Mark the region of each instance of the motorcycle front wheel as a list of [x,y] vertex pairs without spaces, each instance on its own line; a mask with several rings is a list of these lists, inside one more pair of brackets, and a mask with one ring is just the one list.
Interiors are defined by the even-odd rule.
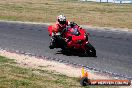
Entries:
[[85,55],[92,56],[92,57],[96,57],[96,51],[94,47],[89,43],[87,45],[86,43]]

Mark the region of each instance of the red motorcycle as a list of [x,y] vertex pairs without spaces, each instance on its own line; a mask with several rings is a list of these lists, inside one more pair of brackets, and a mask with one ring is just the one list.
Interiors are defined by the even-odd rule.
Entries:
[[[64,51],[75,52],[80,55],[96,56],[96,51],[94,47],[89,43],[88,39],[89,35],[85,30],[86,29],[83,29],[76,24],[74,23],[72,23],[64,29],[60,34],[60,32],[52,34],[52,27],[53,26],[49,26],[48,29],[50,37],[52,35],[51,40],[51,42],[54,47],[55,48],[60,48]],[[53,47],[49,47],[52,49]]]

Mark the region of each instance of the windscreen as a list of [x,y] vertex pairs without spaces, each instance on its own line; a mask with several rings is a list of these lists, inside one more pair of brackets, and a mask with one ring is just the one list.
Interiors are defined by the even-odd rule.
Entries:
[[72,34],[78,36],[79,34],[78,28],[77,27],[73,27],[73,29],[72,27],[70,31],[71,33]]

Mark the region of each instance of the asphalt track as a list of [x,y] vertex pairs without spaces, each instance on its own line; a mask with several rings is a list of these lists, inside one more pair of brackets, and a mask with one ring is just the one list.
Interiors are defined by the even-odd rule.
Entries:
[[89,27],[88,31],[89,31],[91,35],[89,39],[97,51],[97,57],[88,57],[70,56],[64,55],[56,51],[59,51],[59,49],[50,50],[48,47],[49,46],[50,38],[48,35],[47,28],[47,26],[46,25],[38,24],[32,24],[16,23],[4,22],[0,22],[0,48],[6,49],[14,51],[18,50],[37,55],[40,55],[44,56],[57,58],[68,61],[73,63],[82,64],[86,66],[94,67],[94,68],[102,70],[106,70],[112,72],[129,76],[130,77],[132,77],[132,32],[116,31],[111,31],[106,29],[105,31],[101,30],[91,29]]

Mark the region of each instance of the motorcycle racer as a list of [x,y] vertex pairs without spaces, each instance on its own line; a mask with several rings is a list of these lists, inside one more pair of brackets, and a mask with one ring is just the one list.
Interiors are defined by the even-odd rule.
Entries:
[[[75,23],[74,22],[70,22],[70,24],[65,27],[67,28],[62,29],[61,33],[57,33],[54,32],[57,32],[52,30],[54,29],[52,29],[53,25],[48,26],[48,31],[51,38],[51,36],[52,35],[52,36],[51,40],[51,44],[49,48],[52,49],[57,48],[61,48],[62,52],[68,52],[73,53],[71,52],[75,53],[74,52],[80,56],[81,54],[81,56],[85,55],[83,56],[87,55],[85,56],[91,56],[95,57],[96,56],[96,52],[95,48],[91,45],[88,39],[88,35],[89,35],[86,30],[79,26]],[[53,34],[54,34],[54,33],[56,34],[54,35],[51,34]]]
[[52,26],[52,30],[50,34],[51,38],[51,42],[49,47],[52,49],[54,48],[54,43],[53,45],[54,37],[53,39],[54,34],[60,32],[60,34],[63,30],[64,28],[65,30],[66,26],[67,26],[71,23],[65,18],[67,17],[63,15],[59,15],[58,17],[57,15],[57,19],[56,23]]

